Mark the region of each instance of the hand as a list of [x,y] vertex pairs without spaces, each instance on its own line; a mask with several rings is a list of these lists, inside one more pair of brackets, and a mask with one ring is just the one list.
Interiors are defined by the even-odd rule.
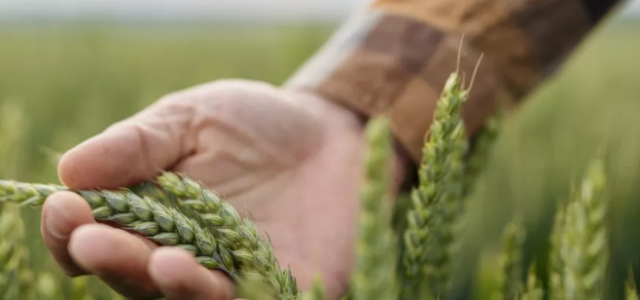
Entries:
[[[302,289],[308,288],[316,275],[322,274],[329,298],[334,299],[346,291],[350,276],[364,146],[363,123],[351,112],[318,96],[277,89],[266,84],[244,81],[221,81],[169,95],[133,117],[118,123],[66,153],[59,164],[59,174],[63,183],[73,188],[114,188],[127,186],[155,177],[161,169],[182,172],[216,190],[242,212],[251,214],[261,231],[270,235],[279,261],[283,267],[290,266]],[[191,255],[180,250],[158,246],[140,237],[95,222],[88,205],[76,194],[61,192],[49,197],[43,210],[42,234],[46,245],[62,269],[70,276],[94,274],[120,293],[132,299],[149,299],[162,296],[170,300],[224,300],[233,298],[233,285],[223,274],[199,266]]]

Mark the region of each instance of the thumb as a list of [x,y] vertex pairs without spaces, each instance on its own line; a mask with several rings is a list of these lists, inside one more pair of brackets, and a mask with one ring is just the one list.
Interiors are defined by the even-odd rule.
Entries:
[[89,139],[64,154],[59,163],[58,172],[62,183],[72,188],[114,188],[128,186],[150,178],[174,164],[195,147],[189,129],[194,113],[194,104],[190,98],[177,94],[163,99],[132,117],[113,125],[100,134]]

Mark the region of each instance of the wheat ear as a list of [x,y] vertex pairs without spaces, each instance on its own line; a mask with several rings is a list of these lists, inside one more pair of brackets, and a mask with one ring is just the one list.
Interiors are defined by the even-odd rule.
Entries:
[[391,225],[392,210],[391,195],[391,184],[392,142],[389,126],[386,120],[382,118],[376,118],[369,122],[366,132],[368,147],[365,157],[365,179],[362,186],[360,198],[360,212],[358,226],[358,239],[356,243],[356,265],[353,276],[353,295],[355,300],[367,300],[371,299],[390,300],[397,299],[395,282],[396,250],[396,244]]
[[222,200],[220,196],[208,189],[203,185],[187,177],[170,172],[166,172],[157,178],[158,185],[169,194],[180,199],[179,204],[196,212],[199,217],[208,226],[221,247],[223,249],[238,259],[239,264],[247,269],[253,270],[254,276],[262,278],[270,283],[282,300],[297,299],[299,292],[296,281],[288,269],[282,270],[269,243],[261,239],[256,224],[248,219],[243,219],[232,205]]
[[606,225],[607,207],[607,202],[604,197],[605,179],[603,164],[599,161],[594,161],[589,165],[586,175],[577,191],[572,196],[564,211],[561,222],[555,230],[552,239],[552,261],[557,266],[550,266],[554,269],[551,299],[556,300],[596,300],[603,299],[603,287],[608,257],[608,246]]
[[[115,223],[128,230],[136,232],[162,245],[179,247],[188,251],[195,255],[199,263],[208,268],[224,268],[228,270],[234,270],[235,261],[233,256],[223,254],[224,252],[210,232],[174,208],[167,207],[148,197],[140,197],[128,190],[99,191],[83,190],[73,191],[80,195],[91,207],[95,219]],[[23,183],[12,181],[0,180],[0,202],[12,202],[35,207],[43,205],[47,197],[56,191],[70,191],[67,187],[52,185]]]
[[[434,299],[445,297],[448,279],[450,252],[453,225],[461,212],[464,189],[464,167],[463,158],[467,149],[467,143],[461,110],[468,96],[468,92],[462,89],[459,75],[455,73],[449,77],[437,106],[433,121],[429,131],[429,136],[423,148],[423,155],[419,171],[419,185],[412,193],[411,206],[407,215],[408,225],[404,234],[404,246],[401,255],[403,270],[400,275],[403,284],[401,300],[427,299],[426,293]],[[423,291],[425,286],[429,291]]]
[[19,211],[11,207],[6,206],[1,208],[0,219],[0,299],[34,299],[32,284],[31,286],[33,274],[28,268],[28,252],[24,244],[24,227],[22,221],[19,216]]
[[503,246],[500,258],[501,276],[501,294],[495,298],[503,300],[515,300],[517,296],[521,294],[525,289],[522,279],[524,274],[523,248],[526,237],[526,232],[522,227],[519,218],[515,218],[512,222],[508,223],[503,234]]

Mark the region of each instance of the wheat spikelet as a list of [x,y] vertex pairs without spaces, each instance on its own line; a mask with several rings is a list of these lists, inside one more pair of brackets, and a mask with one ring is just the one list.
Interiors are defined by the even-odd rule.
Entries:
[[607,233],[605,224],[607,213],[607,203],[603,195],[603,191],[605,187],[605,176],[602,162],[594,161],[589,165],[586,175],[581,184],[580,189],[573,194],[564,211],[564,215],[555,229],[552,239],[552,263],[557,265],[552,265],[553,276],[551,299],[556,300],[594,300],[603,299],[603,285],[608,257],[607,244]]
[[368,142],[368,149],[365,159],[365,177],[360,196],[360,212],[358,230],[358,239],[356,243],[356,265],[352,280],[353,295],[355,300],[367,300],[372,299],[389,300],[398,298],[395,292],[395,267],[396,263],[395,250],[396,245],[391,226],[391,206],[390,191],[391,183],[390,179],[392,151],[390,130],[385,119],[378,118],[370,121],[366,131],[366,135]]
[[[180,205],[195,211],[203,223],[207,225],[222,248],[228,250],[228,255],[236,258],[239,263],[249,269],[254,271],[253,277],[258,276],[269,282],[282,300],[296,299],[299,293],[295,279],[288,270],[281,269],[270,244],[261,239],[255,223],[241,217],[235,208],[230,204],[222,200],[218,195],[199,183],[185,176],[181,176],[174,173],[166,172],[157,178],[158,185],[169,194],[181,200]],[[239,274],[244,277],[248,274]]]
[[[425,293],[430,294],[433,299],[444,298],[447,287],[450,255],[449,247],[452,242],[452,233],[453,225],[461,211],[464,191],[464,169],[463,158],[467,149],[464,125],[461,116],[461,109],[468,96],[468,92],[461,89],[461,83],[458,74],[454,73],[449,78],[438,103],[433,122],[430,128],[429,135],[423,149],[423,156],[419,172],[420,185],[412,192],[411,206],[407,215],[408,225],[404,234],[404,245],[401,257],[403,269],[400,275],[403,286],[401,299],[407,300],[426,299]],[[429,291],[423,291],[425,286]]]

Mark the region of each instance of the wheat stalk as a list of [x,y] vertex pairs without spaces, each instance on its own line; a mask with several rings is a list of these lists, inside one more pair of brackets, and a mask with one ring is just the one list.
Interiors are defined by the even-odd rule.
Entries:
[[552,239],[552,262],[557,266],[551,266],[554,271],[552,287],[551,300],[578,300],[603,299],[603,286],[608,258],[606,222],[607,210],[607,203],[603,195],[603,191],[605,187],[605,178],[602,161],[594,161],[589,165],[586,175],[581,184],[580,189],[573,194],[564,211],[561,222],[554,231]]
[[395,252],[396,244],[391,227],[391,179],[390,181],[392,151],[390,130],[387,121],[381,118],[377,118],[370,121],[367,127],[366,136],[368,143],[368,148],[365,158],[365,179],[362,187],[360,199],[360,212],[358,230],[358,239],[356,243],[356,265],[352,279],[353,289],[354,300],[368,300],[373,299],[388,300],[397,299],[394,279],[396,260]]
[[166,172],[157,178],[158,185],[170,195],[174,196],[181,200],[179,204],[196,212],[199,218],[210,228],[223,251],[227,251],[235,257],[242,266],[255,272],[254,276],[258,276],[269,282],[276,291],[281,299],[285,300],[298,298],[299,292],[295,279],[289,269],[282,271],[270,244],[261,239],[255,223],[247,219],[243,220],[235,208],[230,204],[222,200],[218,195],[199,183],[187,177],[170,172]]
[[[401,299],[409,300],[426,299],[425,293],[430,294],[433,299],[443,298],[447,288],[450,254],[449,247],[452,242],[452,233],[453,225],[461,211],[464,188],[464,169],[463,158],[467,149],[464,124],[461,115],[461,109],[468,96],[468,92],[462,89],[459,75],[455,73],[449,77],[438,103],[433,122],[430,128],[429,135],[423,149],[423,155],[419,172],[419,185],[412,193],[411,206],[407,215],[408,225],[404,234],[404,247],[400,257],[404,268],[400,275],[403,286]],[[427,287],[429,291],[424,291],[422,287]]]

